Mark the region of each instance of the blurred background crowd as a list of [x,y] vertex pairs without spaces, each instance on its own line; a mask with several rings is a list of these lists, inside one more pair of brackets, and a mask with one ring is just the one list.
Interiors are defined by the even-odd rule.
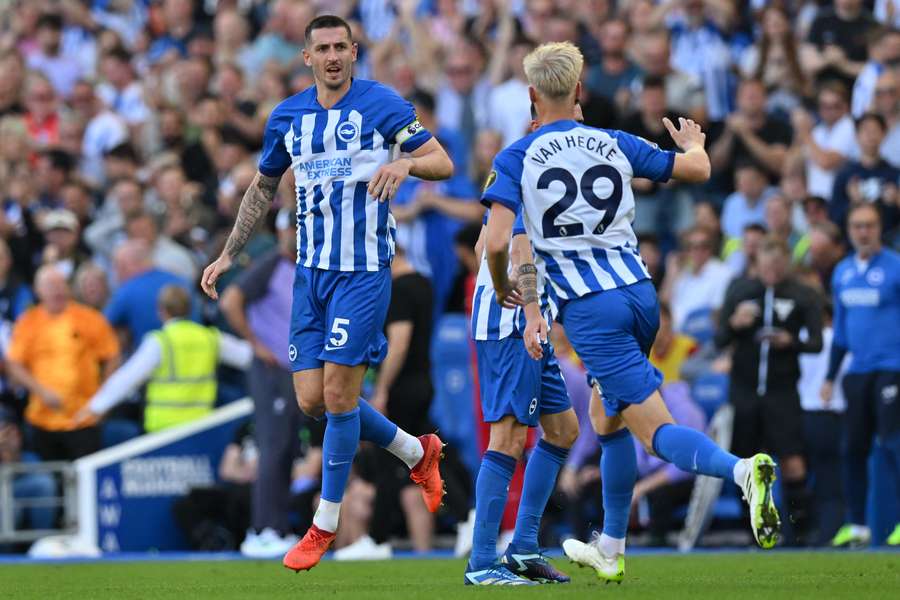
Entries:
[[[788,369],[770,382],[802,402],[803,435],[784,448],[777,434],[735,429],[735,441],[768,439],[785,467],[786,493],[798,525],[792,543],[823,544],[842,522],[838,445],[842,400],[820,398],[830,339],[828,320],[832,270],[853,247],[845,225],[852,206],[874,206],[885,246],[900,246],[900,1],[881,0],[0,0],[0,387],[0,462],[72,460],[125,439],[203,416],[213,407],[249,394],[257,404],[257,422],[246,426],[222,459],[220,487],[187,496],[177,515],[195,547],[238,548],[262,554],[306,528],[318,483],[317,427],[297,412],[287,369],[287,334],[294,249],[293,182],[286,176],[265,228],[256,234],[220,287],[220,304],[198,295],[197,274],[221,249],[255,168],[266,118],[277,102],[313,84],[300,52],[305,25],[317,14],[334,13],[351,20],[360,51],[355,76],[383,81],[408,99],[454,160],[455,176],[444,182],[406,181],[393,202],[400,252],[394,268],[394,295],[387,326],[392,351],[385,366],[369,378],[370,400],[413,434],[427,433],[453,415],[432,408],[436,354],[453,342],[472,363],[466,339],[437,339],[448,321],[467,313],[477,261],[473,248],[484,212],[477,199],[495,153],[525,133],[531,119],[522,59],[537,43],[568,40],[578,43],[586,59],[580,102],[587,125],[623,129],[674,150],[660,119],[687,115],[704,125],[714,178],[702,187],[635,181],[640,250],[663,300],[663,320],[651,358],[666,374],[666,399],[679,421],[703,429],[718,407],[753,379],[732,372],[733,282],[771,277],[803,281],[804,323],[812,339],[824,324],[824,349],[803,355],[799,374]],[[473,461],[484,432],[469,432],[446,462],[453,495],[435,522],[387,458],[362,453],[342,521],[341,542],[370,557],[391,552],[387,540],[408,537],[416,551],[431,548],[436,535],[466,529]],[[548,545],[567,534],[585,537],[600,519],[597,448],[584,410],[583,435],[562,474],[546,528]],[[680,526],[692,480],[643,453],[633,522],[659,544]],[[585,408],[590,391],[560,327],[553,333],[575,405]],[[15,480],[21,497],[51,494],[58,481],[37,472]],[[47,528],[54,512],[37,508],[15,515],[23,527]],[[478,413],[473,384],[471,393],[457,410]],[[165,408],[188,397],[196,401],[192,411]],[[191,355],[185,339],[212,349]]]

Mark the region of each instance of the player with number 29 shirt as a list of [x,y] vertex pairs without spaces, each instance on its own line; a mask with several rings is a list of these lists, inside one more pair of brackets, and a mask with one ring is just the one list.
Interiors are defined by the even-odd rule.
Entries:
[[[648,272],[640,257],[631,223],[636,209],[630,180],[640,177],[663,183],[671,178],[698,183],[710,178],[710,161],[704,149],[705,136],[695,122],[680,118],[679,128],[666,118],[663,123],[683,153],[668,152],[625,132],[587,127],[574,120],[575,99],[579,97],[583,57],[578,48],[568,42],[543,44],[523,59],[530,95],[542,127],[502,151],[494,160],[494,175],[482,198],[491,208],[486,234],[487,256],[496,295],[501,303],[515,290],[507,275],[508,247],[516,214],[521,210],[540,274],[546,278],[558,301],[558,317],[603,401],[592,405],[592,421],[601,441],[604,519],[603,534],[590,545],[568,539],[563,547],[572,560],[594,567],[601,579],[620,582],[624,576],[625,533],[637,470],[632,434],[651,452],[686,471],[735,480],[750,505],[752,530],[761,547],[771,548],[779,537],[780,521],[771,496],[776,467],[768,454],[742,460],[718,447],[702,433],[675,424],[658,391],[663,377],[647,358],[659,325],[659,304]],[[530,309],[523,338],[531,356],[541,356],[548,325]]]

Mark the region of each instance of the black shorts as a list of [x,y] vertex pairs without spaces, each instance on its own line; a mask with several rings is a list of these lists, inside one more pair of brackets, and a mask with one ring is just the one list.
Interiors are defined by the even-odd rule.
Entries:
[[847,404],[845,419],[848,436],[852,438],[861,436],[871,440],[874,436],[887,437],[900,431],[900,372],[886,371],[877,371],[869,373],[849,373],[844,376],[843,387]]
[[740,457],[748,457],[762,451],[781,458],[804,454],[803,436],[803,416],[799,396],[795,387],[769,391],[763,396],[757,395],[755,387],[733,383],[730,387],[730,401],[735,410],[731,452]]

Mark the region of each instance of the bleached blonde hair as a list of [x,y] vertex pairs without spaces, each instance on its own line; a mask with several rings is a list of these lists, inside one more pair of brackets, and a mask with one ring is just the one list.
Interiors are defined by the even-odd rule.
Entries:
[[571,42],[561,42],[547,43],[540,45],[526,56],[523,63],[526,77],[530,85],[534,87],[539,94],[551,100],[561,100],[572,94],[581,75],[584,59],[580,50]]

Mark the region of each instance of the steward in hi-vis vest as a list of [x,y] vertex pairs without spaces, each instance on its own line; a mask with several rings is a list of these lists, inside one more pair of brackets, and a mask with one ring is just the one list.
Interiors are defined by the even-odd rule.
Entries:
[[85,417],[104,413],[130,395],[143,383],[147,383],[144,427],[147,432],[153,432],[193,421],[210,413],[214,407],[217,393],[216,371],[219,362],[244,370],[251,362],[253,353],[250,344],[233,336],[188,320],[191,302],[188,292],[178,285],[168,285],[161,290],[157,302],[163,327],[147,334],[139,347],[127,362],[111,376],[91,400],[84,412]]

